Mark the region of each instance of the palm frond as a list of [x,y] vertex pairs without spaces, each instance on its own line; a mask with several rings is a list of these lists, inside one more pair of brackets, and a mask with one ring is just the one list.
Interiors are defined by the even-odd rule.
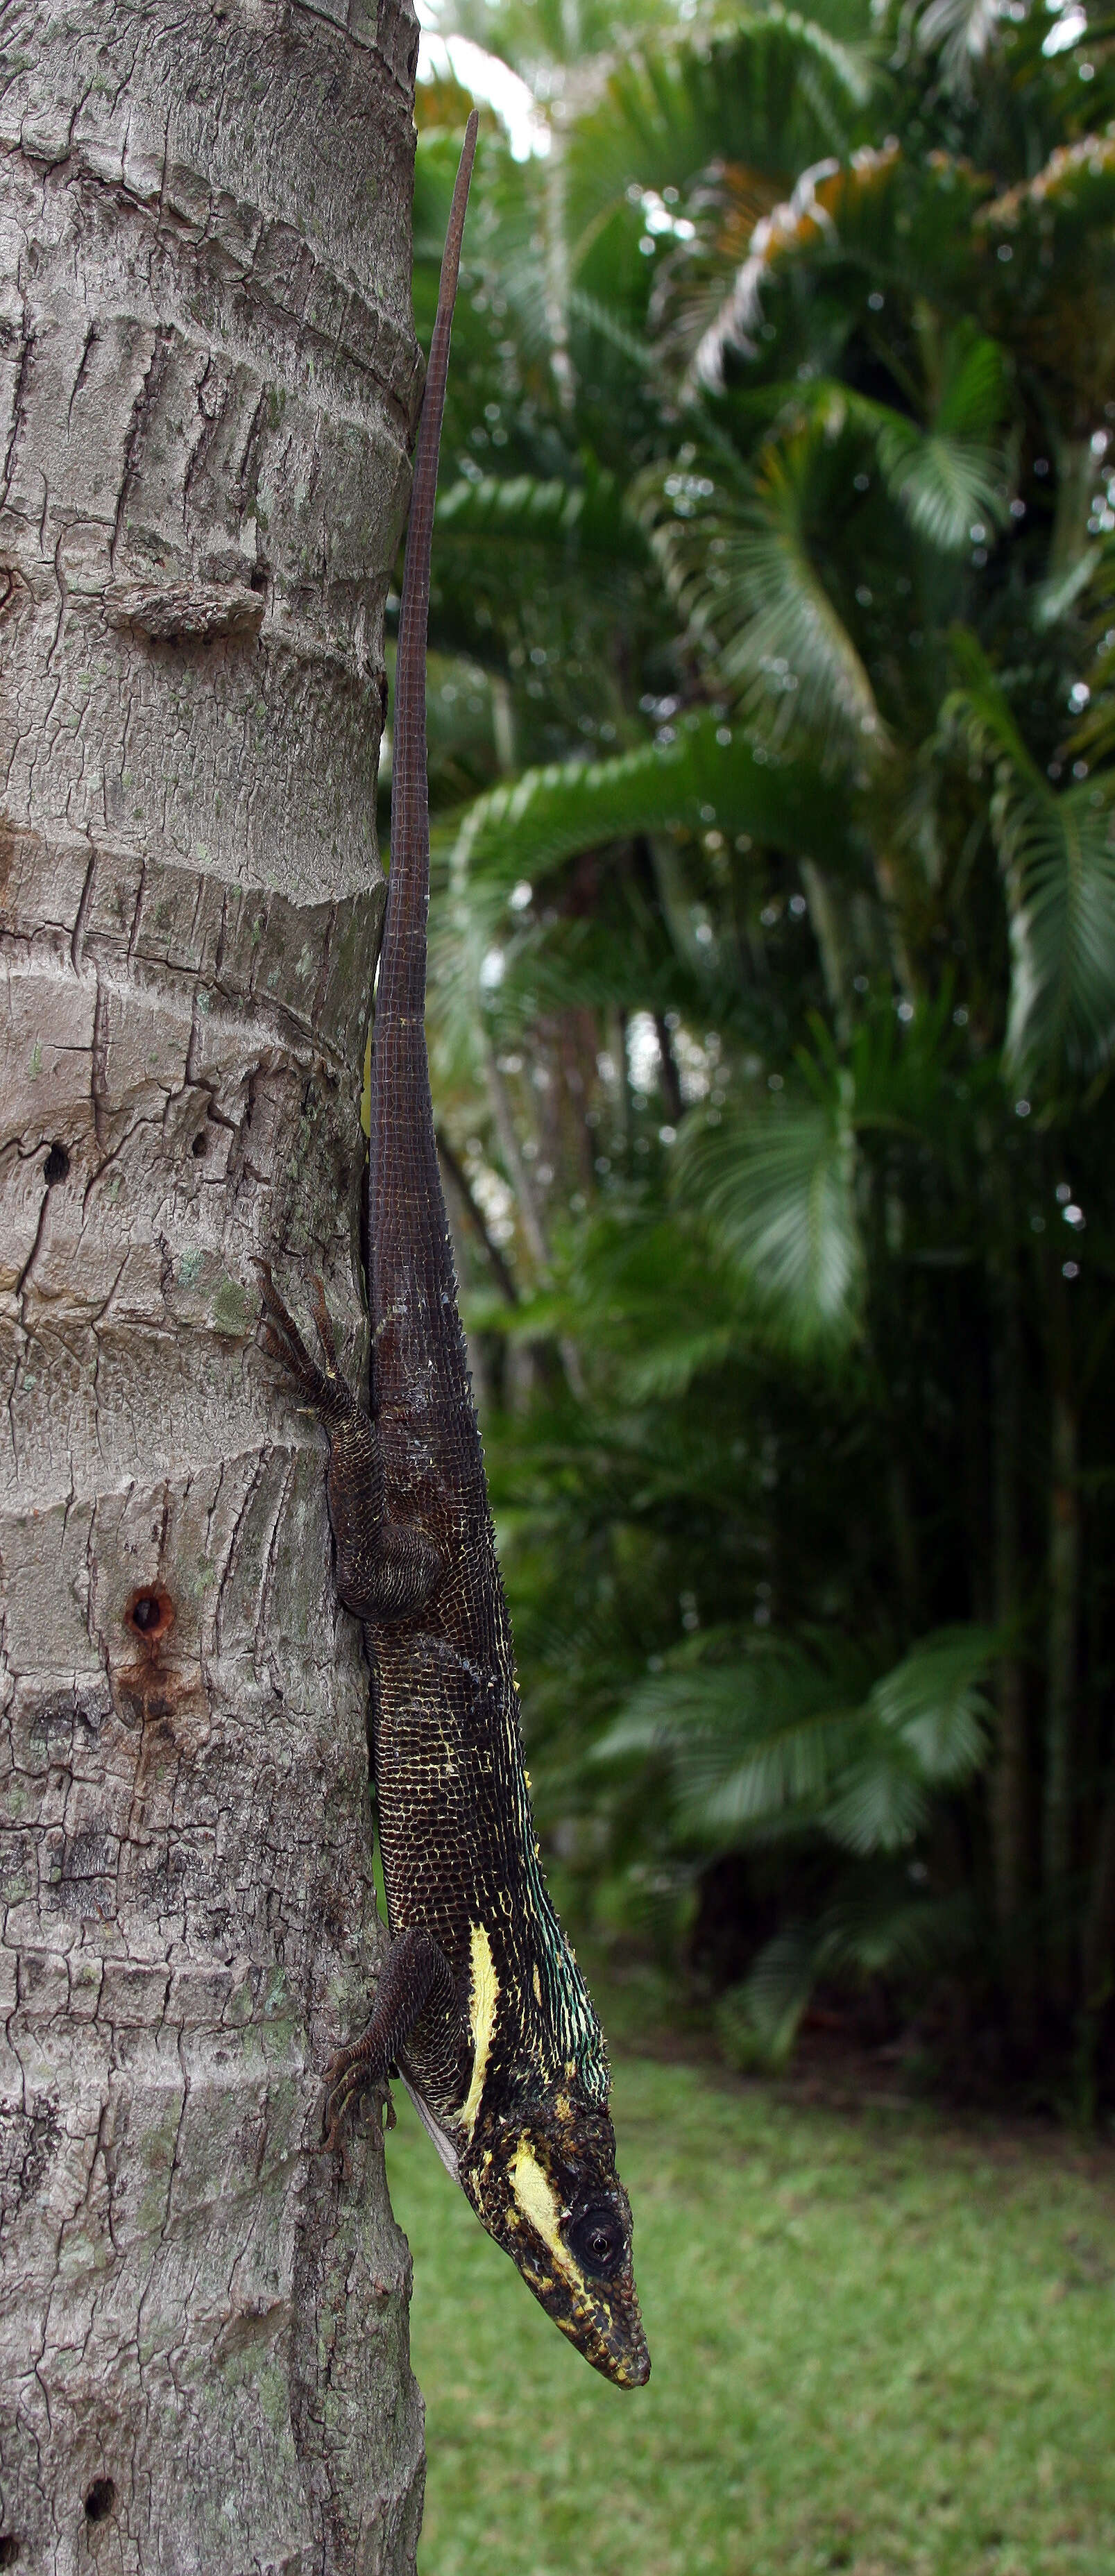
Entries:
[[945,82],[960,95],[966,96],[971,89],[973,65],[984,58],[999,33],[1001,14],[999,0],[931,0],[918,11],[915,23],[918,48],[925,54],[938,53]]
[[1065,1072],[1088,1075],[1105,1065],[1115,1051],[1115,822],[1109,773],[1054,792],[1027,750],[1003,692],[973,635],[957,629],[950,640],[965,681],[941,709],[941,732],[960,731],[973,754],[994,766],[996,782],[990,815],[1008,898],[1012,967],[1005,1060],[1017,1077],[1055,1081]]
[[599,1743],[600,1760],[638,1752],[668,1757],[673,1766],[678,1828],[721,1844],[780,1822],[787,1815],[817,1814],[847,1761],[849,1724],[854,1722],[864,1666],[852,1649],[771,1637],[757,1640],[748,1653],[730,1662],[676,1667],[643,1683]]
[[997,1632],[972,1624],[943,1628],[926,1637],[873,1688],[868,1703],[880,1726],[905,1741],[926,1779],[952,1783],[969,1775],[983,1759],[991,1707],[979,1685],[1001,1645]]
[[830,845],[842,839],[841,811],[812,763],[782,761],[748,741],[742,730],[710,715],[679,721],[630,751],[599,762],[572,760],[526,771],[486,794],[449,822],[439,823],[433,836],[434,857],[454,875],[483,875],[505,885],[542,879],[571,855],[612,841],[680,826],[698,830],[712,820],[728,832],[749,832],[756,840],[794,851],[815,846],[822,833]]
[[1007,515],[1007,494],[1002,459],[992,442],[1003,421],[1007,396],[1004,356],[997,343],[986,336],[956,331],[946,343],[942,383],[928,430],[881,405],[859,406],[862,417],[873,413],[878,453],[888,487],[916,533],[944,553],[963,554],[973,541],[973,527],[1004,525]]
[[820,1925],[814,1922],[796,1922],[786,1926],[761,1949],[746,1980],[721,1997],[716,2016],[718,2035],[728,2061],[742,2072],[762,2071],[775,2074],[787,2064],[819,1973]]
[[858,1857],[899,1851],[913,1843],[927,1821],[931,1803],[929,1787],[909,1749],[899,1742],[892,1746],[872,1741],[868,1757],[849,1765],[847,1775],[825,1811],[822,1827],[833,1842]]
[[436,538],[484,548],[535,547],[558,553],[574,565],[587,558],[642,566],[650,553],[637,519],[625,509],[622,491],[615,476],[598,470],[579,484],[521,476],[459,481],[437,496]]
[[753,1639],[743,1653],[699,1663],[683,1648],[667,1669],[642,1683],[599,1743],[599,1758],[609,1760],[637,1752],[669,1763],[677,1828],[724,1847],[737,1840],[812,1827],[857,1856],[893,1853],[910,1846],[925,1823],[935,1790],[970,1777],[986,1758],[989,1710],[977,1685],[1000,1647],[993,1632],[973,1626],[936,1631],[866,1689],[866,1659],[840,1639],[769,1634]]
[[[828,141],[800,172],[792,192],[754,225],[746,251],[692,360],[683,391],[693,398],[723,385],[726,361],[731,351],[753,361],[759,355],[761,318],[799,269],[806,272],[815,297],[836,280],[846,302],[849,273],[862,281],[856,304],[870,285],[913,299],[924,296],[948,310],[970,299],[971,231],[993,184],[968,162],[942,150],[919,157],[892,138],[848,153]],[[881,344],[878,355],[887,364],[888,350]],[[705,247],[696,245],[699,265]]]
[[810,423],[766,444],[752,476],[726,479],[713,458],[643,478],[638,503],[668,592],[714,668],[717,684],[740,698],[748,717],[762,719],[776,742],[791,730],[845,751],[883,745],[885,733],[866,668],[818,568],[816,534],[831,503],[832,462],[827,428]]
[[716,1238],[747,1280],[772,1340],[795,1351],[850,1343],[858,1330],[863,1279],[863,1251],[856,1214],[854,1129],[840,1090],[834,1086],[826,1098],[767,1102],[725,1114],[718,1125],[693,1123],[683,1134],[679,1148],[677,1188],[682,1202],[700,1204]]
[[[571,141],[569,178],[571,235],[575,244],[589,237],[603,210],[634,184],[651,190],[703,171],[720,156],[783,176],[833,143],[849,148],[876,75],[877,56],[865,23],[846,35],[776,1],[770,7],[702,11],[699,19],[639,50],[624,45],[613,58],[597,107],[579,121]],[[803,85],[804,71],[813,73],[813,85]]]
[[916,534],[943,553],[963,554],[973,542],[973,529],[1001,524],[1007,512],[999,459],[972,440],[937,432],[922,435],[912,425],[896,424],[879,429],[878,452],[889,489]]
[[943,373],[934,425],[942,435],[987,442],[1001,429],[1009,400],[1008,373],[1003,351],[997,341],[972,329],[957,329],[949,334],[945,344]]
[[1055,148],[1041,169],[998,196],[983,209],[979,222],[990,231],[1009,234],[1017,231],[1028,219],[1045,219],[1046,234],[1050,216],[1066,218],[1074,234],[1086,233],[1115,210],[1115,135],[1090,133]]
[[973,759],[996,763],[1001,757],[1027,786],[1040,789],[1045,783],[1026,746],[1009,703],[974,632],[957,624],[950,630],[949,645],[962,685],[943,699],[938,718],[938,734],[943,742],[953,733],[962,736]]
[[1019,1077],[1036,1073],[1054,1079],[1062,1069],[1088,1075],[1109,1062],[1115,1049],[1115,821],[1107,786],[1079,783],[1056,795],[1046,790],[1025,794],[1005,785],[996,800],[995,816],[1011,914],[1012,985],[1007,1038],[1007,1059]]
[[728,2056],[742,2067],[755,2066],[775,2071],[787,2062],[814,1988],[825,1977],[925,1976],[966,1958],[979,1934],[978,1911],[968,1893],[914,1896],[888,1872],[877,1884],[841,1898],[814,1921],[790,1923],[762,1947],[746,1980],[722,1998],[716,2019]]
[[862,221],[865,200],[873,205],[881,189],[891,184],[901,159],[898,144],[888,142],[881,150],[863,147],[845,168],[838,157],[829,156],[803,168],[790,196],[756,224],[745,258],[715,320],[700,343],[689,372],[689,389],[720,387],[729,350],[753,356],[764,287],[786,258],[804,255],[833,239],[849,219]]

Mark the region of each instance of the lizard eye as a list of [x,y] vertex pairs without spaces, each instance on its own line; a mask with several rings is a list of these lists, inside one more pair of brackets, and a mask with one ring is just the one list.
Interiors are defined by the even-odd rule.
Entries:
[[570,2246],[585,2270],[602,2278],[609,2278],[618,2270],[626,2251],[624,2232],[616,2213],[606,2206],[594,2206],[582,2212],[573,2222],[568,2231]]

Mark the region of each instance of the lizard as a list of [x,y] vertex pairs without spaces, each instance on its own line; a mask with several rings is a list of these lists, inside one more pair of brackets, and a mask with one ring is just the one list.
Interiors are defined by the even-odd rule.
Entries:
[[263,1260],[264,1346],[328,1432],[327,1493],[339,1600],[362,1623],[372,1676],[373,1770],[390,1939],[366,2028],[325,2068],[325,2146],[340,2148],[359,2097],[398,2071],[443,2160],[490,2236],[507,2252],[551,2319],[593,2366],[620,2388],[645,2384],[650,2367],[632,2269],[630,2204],[617,2174],[607,2052],[597,2014],[546,1887],[532,1818],[512,1643],[462,1328],[434,1126],[424,1025],[429,866],[425,677],[433,517],[452,318],[478,118],[470,117],[451,209],[416,449],[397,645],[389,880],[373,1029],[368,1180],[369,1403],[344,1378],[320,1279],[310,1293],[322,1358],[313,1358]]

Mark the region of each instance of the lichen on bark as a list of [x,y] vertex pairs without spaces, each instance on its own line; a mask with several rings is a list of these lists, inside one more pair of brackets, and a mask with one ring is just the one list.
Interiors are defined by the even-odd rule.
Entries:
[[319,2155],[321,2064],[360,2018],[378,1938],[370,1866],[365,1671],[355,1630],[334,1605],[319,1439],[255,1346],[255,1255],[322,1270],[353,1359],[365,1335],[358,1284],[359,1084],[382,892],[374,825],[386,589],[404,512],[418,373],[408,286],[415,20],[404,0],[39,0],[0,14],[0,924],[5,989],[0,1124],[0,1329],[8,1405],[0,1509],[0,2563],[31,2573],[396,2576],[413,2567],[421,2499],[421,2409],[407,2357],[407,2250],[390,2216],[378,2139],[360,2146],[352,2191]]

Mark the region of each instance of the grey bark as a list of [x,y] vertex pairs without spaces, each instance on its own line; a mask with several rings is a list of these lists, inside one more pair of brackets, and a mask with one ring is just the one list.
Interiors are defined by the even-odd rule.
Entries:
[[0,896],[5,1000],[0,1121],[0,1320],[7,1399],[0,1516],[3,1575],[0,1687],[0,2564],[29,2571],[396,2576],[413,2566],[422,2487],[421,2404],[408,2367],[406,2247],[390,2216],[378,2138],[358,2149],[354,2190],[319,2156],[322,2061],[361,2021],[378,1940],[370,1868],[365,1675],[357,1633],[334,1605],[319,1439],[255,1346],[255,1253],[321,1270],[352,1357],[365,1340],[354,1257],[361,1064],[382,891],[374,828],[385,592],[404,508],[418,375],[408,292],[415,22],[407,0],[45,0],[0,10]]

